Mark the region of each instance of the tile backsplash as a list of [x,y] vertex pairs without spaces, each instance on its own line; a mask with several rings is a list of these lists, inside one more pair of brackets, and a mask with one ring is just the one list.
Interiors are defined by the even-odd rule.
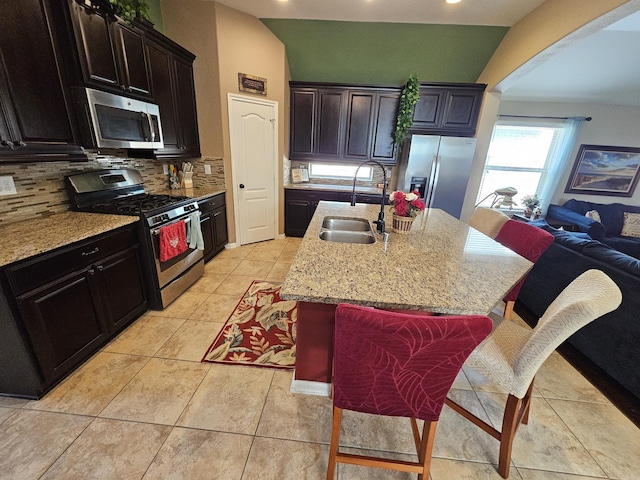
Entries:
[[[86,151],[89,162],[48,162],[9,164],[0,164],[0,176],[12,176],[16,187],[17,194],[0,197],[0,225],[31,219],[39,215],[50,215],[68,210],[68,197],[64,181],[65,176],[87,170],[121,168],[133,168],[139,170],[143,176],[146,192],[155,192],[168,188],[168,178],[163,172],[163,165],[170,162],[163,160],[133,159],[126,157],[126,151],[115,150],[106,154],[96,151]],[[204,157],[190,160],[194,167],[194,186],[225,189],[223,159]],[[211,165],[211,175],[205,175],[204,164]],[[178,169],[182,161],[177,161]]]

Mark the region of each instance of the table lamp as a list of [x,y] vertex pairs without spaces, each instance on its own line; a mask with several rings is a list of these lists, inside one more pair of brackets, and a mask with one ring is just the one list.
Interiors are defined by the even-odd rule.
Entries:
[[519,192],[513,187],[503,187],[496,190],[485,197],[479,202],[474,207],[478,207],[480,204],[493,195],[494,197],[491,203],[490,208],[504,207],[508,206],[510,210],[517,203],[513,201],[513,197]]

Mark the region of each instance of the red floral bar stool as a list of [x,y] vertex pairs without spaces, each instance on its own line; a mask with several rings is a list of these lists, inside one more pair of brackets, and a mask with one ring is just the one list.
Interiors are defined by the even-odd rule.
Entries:
[[[543,229],[535,227],[524,222],[509,219],[502,227],[495,238],[495,240],[535,264],[538,259],[551,244],[554,240],[553,235]],[[524,276],[503,299],[506,304],[504,314],[505,319],[510,320],[519,291],[527,276]]]
[[[436,426],[447,394],[461,367],[474,348],[491,332],[492,322],[487,316],[429,316],[409,315],[340,303],[336,310],[335,320],[333,388],[333,420],[327,479],[333,480],[337,462],[418,473],[418,480],[428,479]],[[338,449],[343,409],[372,414],[410,418],[418,457],[418,462],[411,462],[343,453]],[[416,419],[425,420],[421,434]]]

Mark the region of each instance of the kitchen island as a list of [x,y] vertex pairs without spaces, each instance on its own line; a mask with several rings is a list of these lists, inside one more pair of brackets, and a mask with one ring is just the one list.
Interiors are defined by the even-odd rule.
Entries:
[[329,383],[331,376],[333,313],[337,304],[343,302],[379,308],[433,312],[439,314],[487,314],[532,267],[532,263],[439,209],[426,209],[415,221],[409,235],[392,233],[390,206],[385,207],[386,224],[390,239],[386,246],[378,233],[374,244],[337,243],[320,240],[319,235],[324,217],[331,216],[376,220],[380,207],[376,205],[357,204],[353,207],[344,202],[320,202],[281,289],[281,298],[299,301],[296,370],[295,381]]

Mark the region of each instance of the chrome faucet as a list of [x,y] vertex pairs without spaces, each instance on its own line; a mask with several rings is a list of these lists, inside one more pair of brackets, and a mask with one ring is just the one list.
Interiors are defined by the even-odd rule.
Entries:
[[369,160],[364,162],[363,162],[358,166],[354,175],[353,182],[353,187],[351,201],[351,206],[355,206],[356,202],[356,195],[355,191],[357,175],[359,170],[363,165],[370,164],[375,164],[379,166],[382,170],[383,174],[383,186],[381,198],[381,208],[378,217],[377,221],[372,222],[377,225],[377,229],[378,233],[383,234],[385,231],[385,225],[384,212],[386,192],[387,181],[386,170],[384,166],[377,161],[373,160]]

